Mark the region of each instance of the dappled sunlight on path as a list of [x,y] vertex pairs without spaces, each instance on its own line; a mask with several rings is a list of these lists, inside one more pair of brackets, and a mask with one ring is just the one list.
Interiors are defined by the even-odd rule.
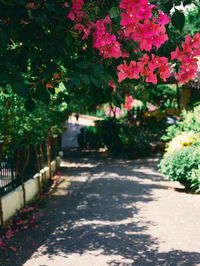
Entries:
[[[178,184],[164,181],[156,169],[157,159],[130,161],[118,160],[101,157],[90,157],[86,159],[85,156],[66,160],[62,165],[63,181],[60,186],[64,193],[55,193],[50,203],[49,210],[54,210],[52,214],[47,214],[49,222],[37,250],[24,265],[28,266],[41,265],[80,265],[86,266],[93,265],[97,266],[104,265],[198,265],[200,261],[199,246],[192,247],[185,236],[175,236],[174,240],[181,241],[182,245],[177,242],[173,243],[167,238],[167,234],[176,233],[177,228],[173,228],[170,220],[172,216],[176,216],[178,227],[180,218],[176,214],[177,209],[174,200],[186,200],[191,197],[195,199],[192,195],[186,194],[182,197],[183,193],[178,193],[168,187]],[[72,180],[69,188],[65,187],[65,178]],[[163,228],[166,233],[162,236]]]

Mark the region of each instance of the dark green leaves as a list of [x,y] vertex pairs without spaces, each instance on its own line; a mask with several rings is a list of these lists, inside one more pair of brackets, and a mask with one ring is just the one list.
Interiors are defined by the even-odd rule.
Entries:
[[193,2],[190,0],[184,0],[183,3],[184,6],[191,4]]
[[95,77],[100,77],[104,70],[103,65],[101,64],[97,64],[93,66],[92,70]]
[[73,84],[77,87],[80,85],[81,81],[79,77],[79,73],[75,72],[72,77],[71,79]]
[[28,97],[25,103],[25,106],[26,110],[30,112],[34,110],[35,106],[35,104],[31,97]]
[[80,68],[78,69],[83,69],[84,70],[88,69],[90,65],[88,61],[80,61],[80,62],[76,64],[76,67]]
[[90,80],[89,75],[85,74],[80,74],[80,77],[83,82],[87,85],[91,84],[90,83]]
[[24,82],[20,80],[14,79],[11,84],[11,86],[14,92],[16,92],[19,96],[23,98],[27,98],[28,94],[28,90],[27,86]]
[[163,7],[164,7],[164,11],[167,13],[169,13],[173,6],[173,3],[172,3],[166,2],[168,3],[165,3]]
[[172,25],[178,30],[181,32],[183,30],[185,23],[185,17],[183,13],[184,12],[182,12],[179,10],[175,9],[175,12],[173,14],[171,21],[172,21]]

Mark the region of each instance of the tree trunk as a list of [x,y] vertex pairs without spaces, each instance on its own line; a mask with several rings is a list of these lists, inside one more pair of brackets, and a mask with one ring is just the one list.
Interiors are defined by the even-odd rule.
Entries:
[[55,166],[55,170],[57,173],[57,137],[55,138],[53,138],[53,142],[54,154]]
[[[39,175],[40,173],[40,166],[39,157],[38,159],[39,155],[37,151],[37,146],[34,146],[35,156],[36,154],[37,168]],[[38,196],[41,197],[42,193],[42,188],[40,178],[40,174],[37,179],[38,179],[38,183],[39,191]]]
[[22,188],[23,196],[23,207],[27,206],[26,205],[26,194],[24,182],[23,175],[23,173],[28,163],[29,159],[29,144],[27,145],[25,145],[24,152],[24,163],[23,168],[20,163],[20,162],[23,163],[19,160],[21,160],[20,151],[19,147],[17,150],[17,161],[16,172],[19,176]]
[[49,174],[49,178],[51,178],[51,150],[50,139],[51,138],[47,137],[47,154],[48,162]]
[[41,163],[42,168],[43,170],[45,166],[44,159],[43,146],[42,148],[43,144],[43,142],[41,139],[40,145],[40,149]]
[[180,92],[179,87],[177,82],[176,86],[177,90],[177,103],[179,110],[180,108]]

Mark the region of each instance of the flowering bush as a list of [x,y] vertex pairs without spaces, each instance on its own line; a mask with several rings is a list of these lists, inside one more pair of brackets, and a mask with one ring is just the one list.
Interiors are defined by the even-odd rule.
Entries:
[[185,132],[180,135],[177,136],[170,141],[167,146],[166,151],[166,155],[169,155],[175,151],[180,150],[182,148],[186,146],[190,146],[194,144],[198,144],[200,140],[198,135],[193,132],[195,131],[191,131],[189,132]]
[[[168,41],[168,37],[165,26],[170,23],[171,19],[165,14],[155,5],[149,3],[148,0],[120,0],[119,8],[115,7],[111,8],[110,14],[100,19],[91,21],[91,17],[84,7],[84,1],[73,0],[73,4],[67,17],[75,23],[74,28],[81,35],[81,39],[85,41],[91,36],[92,38],[92,47],[98,50],[103,59],[113,58],[117,59],[122,58],[123,62],[117,66],[118,74],[118,82],[120,83],[127,78],[132,79],[140,79],[146,82],[157,84],[158,79],[162,79],[165,83],[170,74],[168,57],[156,55],[156,51],[164,44]],[[176,74],[175,72],[175,78],[182,84],[187,82],[194,77],[197,70],[197,61],[196,56],[200,55],[200,51],[199,47],[200,41],[200,36],[198,32],[193,38],[188,34],[181,46],[182,52],[178,46],[176,50],[171,52],[171,59],[181,66]],[[181,24],[176,22],[177,13],[176,12],[172,22],[179,30],[183,28]],[[134,60],[129,56],[133,53],[127,50],[127,44],[131,45],[134,52]],[[120,17],[120,24],[112,18]],[[110,81],[109,79],[109,86],[113,86]],[[130,58],[128,63],[125,58]],[[117,88],[114,83],[114,90]],[[112,13],[114,9],[114,16]]]
[[160,164],[160,171],[164,174],[169,177],[170,180],[177,180],[187,188],[199,193],[199,174],[200,152],[199,142],[200,126],[200,106],[196,106],[193,111],[184,111],[181,115],[183,120],[178,123],[167,128],[167,132],[162,138],[163,140],[168,141],[166,151],[162,160]]

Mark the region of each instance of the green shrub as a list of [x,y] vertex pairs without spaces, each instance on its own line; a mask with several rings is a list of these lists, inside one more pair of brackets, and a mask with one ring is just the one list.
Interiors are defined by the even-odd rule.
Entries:
[[200,164],[200,147],[193,145],[195,146],[185,147],[176,151],[169,155],[165,155],[161,161],[159,165],[159,169],[161,173],[165,175],[171,180],[178,181],[185,186],[186,189],[191,189],[192,187],[193,174],[192,174],[195,169],[198,169],[198,165]]
[[124,134],[123,131],[124,128],[122,124],[117,119],[113,118],[108,118],[104,120],[100,120],[96,121],[96,125],[99,136],[102,142],[102,145],[107,147],[110,152],[114,154],[115,154],[119,153],[121,149],[123,144],[121,139],[120,136]]
[[87,136],[88,147],[91,149],[97,149],[97,150],[102,147],[103,147],[102,139],[101,138],[98,128],[93,126],[89,126],[85,127],[86,136]]
[[170,141],[171,140],[177,136],[182,134],[183,133],[187,132],[194,131],[197,135],[200,134],[200,106],[196,106],[192,111],[183,111],[181,115],[182,119],[183,120],[178,123],[179,124],[173,125],[167,128],[165,135],[162,136],[162,140],[166,141]]
[[136,158],[146,156],[150,151],[150,139],[146,131],[142,131],[140,127],[134,126],[136,127],[131,127],[124,122],[114,118],[108,118],[104,120],[100,120],[96,121],[96,127],[86,127],[86,131],[87,135],[89,148],[93,148],[98,149],[106,146],[108,150],[112,155],[120,157],[131,158]]

